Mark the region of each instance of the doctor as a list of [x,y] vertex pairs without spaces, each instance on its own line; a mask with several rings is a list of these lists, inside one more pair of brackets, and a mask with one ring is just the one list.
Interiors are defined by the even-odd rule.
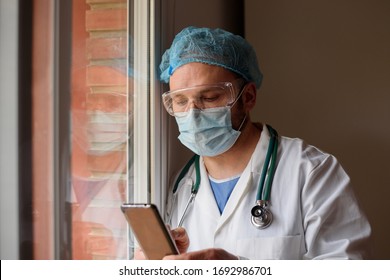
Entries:
[[[214,29],[189,27],[181,31],[175,38],[170,49],[164,53],[160,67],[162,81],[169,83],[170,91],[162,95],[166,110],[176,119],[180,133],[179,140],[200,157],[188,166],[169,192],[167,207],[167,220],[173,229],[172,233],[182,254],[175,256],[167,256],[166,259],[360,259],[368,257],[371,229],[355,198],[348,176],[334,157],[298,139],[277,136],[272,127],[251,121],[250,114],[256,103],[256,91],[260,87],[262,79],[254,50],[243,38],[220,29]],[[259,199],[259,191],[263,168],[266,163],[272,134],[277,143],[274,160],[274,173],[268,197]],[[261,202],[263,211],[268,211],[268,217],[260,228],[253,221],[253,207]],[[194,191],[196,180],[200,180],[198,188]],[[265,171],[272,169],[267,165]],[[272,176],[267,172],[266,177]]]

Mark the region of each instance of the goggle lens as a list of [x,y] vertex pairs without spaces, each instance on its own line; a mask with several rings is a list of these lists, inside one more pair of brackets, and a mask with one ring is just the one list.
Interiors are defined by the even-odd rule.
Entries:
[[176,112],[177,113],[186,112],[192,108],[196,108],[202,110],[212,108],[220,107],[229,106],[234,103],[235,99],[234,88],[233,83],[229,82],[220,83],[211,85],[204,85],[196,86],[188,88],[180,89],[173,91],[168,91],[162,95],[164,105],[169,114],[174,116]]

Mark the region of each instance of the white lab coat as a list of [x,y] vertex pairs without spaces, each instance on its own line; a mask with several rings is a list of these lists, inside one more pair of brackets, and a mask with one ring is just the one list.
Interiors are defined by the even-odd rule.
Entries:
[[[209,248],[222,248],[242,258],[257,259],[359,259],[368,257],[369,246],[368,242],[371,231],[370,225],[358,205],[350,184],[350,179],[334,157],[306,144],[302,140],[280,137],[277,166],[272,187],[269,208],[273,215],[273,221],[267,229],[256,229],[251,223],[251,210],[255,203],[259,180],[270,138],[267,128],[263,126],[262,134],[250,161],[243,172],[228,201],[221,216],[210,186],[202,157],[200,158],[201,184],[195,200],[188,210],[183,225],[187,230],[190,240],[189,252]],[[188,182],[189,175],[195,182],[195,174],[193,166],[181,182],[175,198],[170,190],[167,205],[167,221],[171,218],[171,227],[177,227],[191,193],[191,186]]]

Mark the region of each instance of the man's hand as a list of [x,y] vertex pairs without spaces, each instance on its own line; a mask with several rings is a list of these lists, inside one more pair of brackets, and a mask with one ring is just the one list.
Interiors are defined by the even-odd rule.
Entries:
[[178,255],[172,255],[164,257],[164,260],[235,260],[239,259],[235,256],[222,249],[214,248],[210,248],[212,249],[207,249],[193,252],[185,253]]
[[172,237],[174,238],[177,247],[180,253],[179,255],[174,255],[166,256],[163,260],[227,260],[229,259],[235,260],[239,259],[235,256],[222,249],[212,248],[194,252],[187,253],[188,248],[190,244],[190,241],[186,231],[184,228],[182,227],[171,230]]
[[171,234],[175,242],[180,254],[186,253],[190,244],[190,241],[186,231],[183,227],[181,227],[171,230]]
[[[188,248],[190,244],[190,241],[186,231],[184,228],[181,227],[171,230],[171,234],[175,242],[180,254],[178,255],[172,255],[164,257],[164,260],[230,260],[228,259],[235,260],[239,259],[235,256],[222,249],[213,248],[187,253]],[[135,254],[135,259],[141,260],[146,258],[145,257],[141,249],[136,249]]]

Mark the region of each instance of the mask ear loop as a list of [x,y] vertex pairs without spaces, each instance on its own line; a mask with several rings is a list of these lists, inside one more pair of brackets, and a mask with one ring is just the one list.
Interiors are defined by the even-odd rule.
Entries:
[[238,129],[237,130],[237,131],[241,131],[241,129],[243,125],[244,124],[247,117],[247,114],[245,114],[245,116]]

